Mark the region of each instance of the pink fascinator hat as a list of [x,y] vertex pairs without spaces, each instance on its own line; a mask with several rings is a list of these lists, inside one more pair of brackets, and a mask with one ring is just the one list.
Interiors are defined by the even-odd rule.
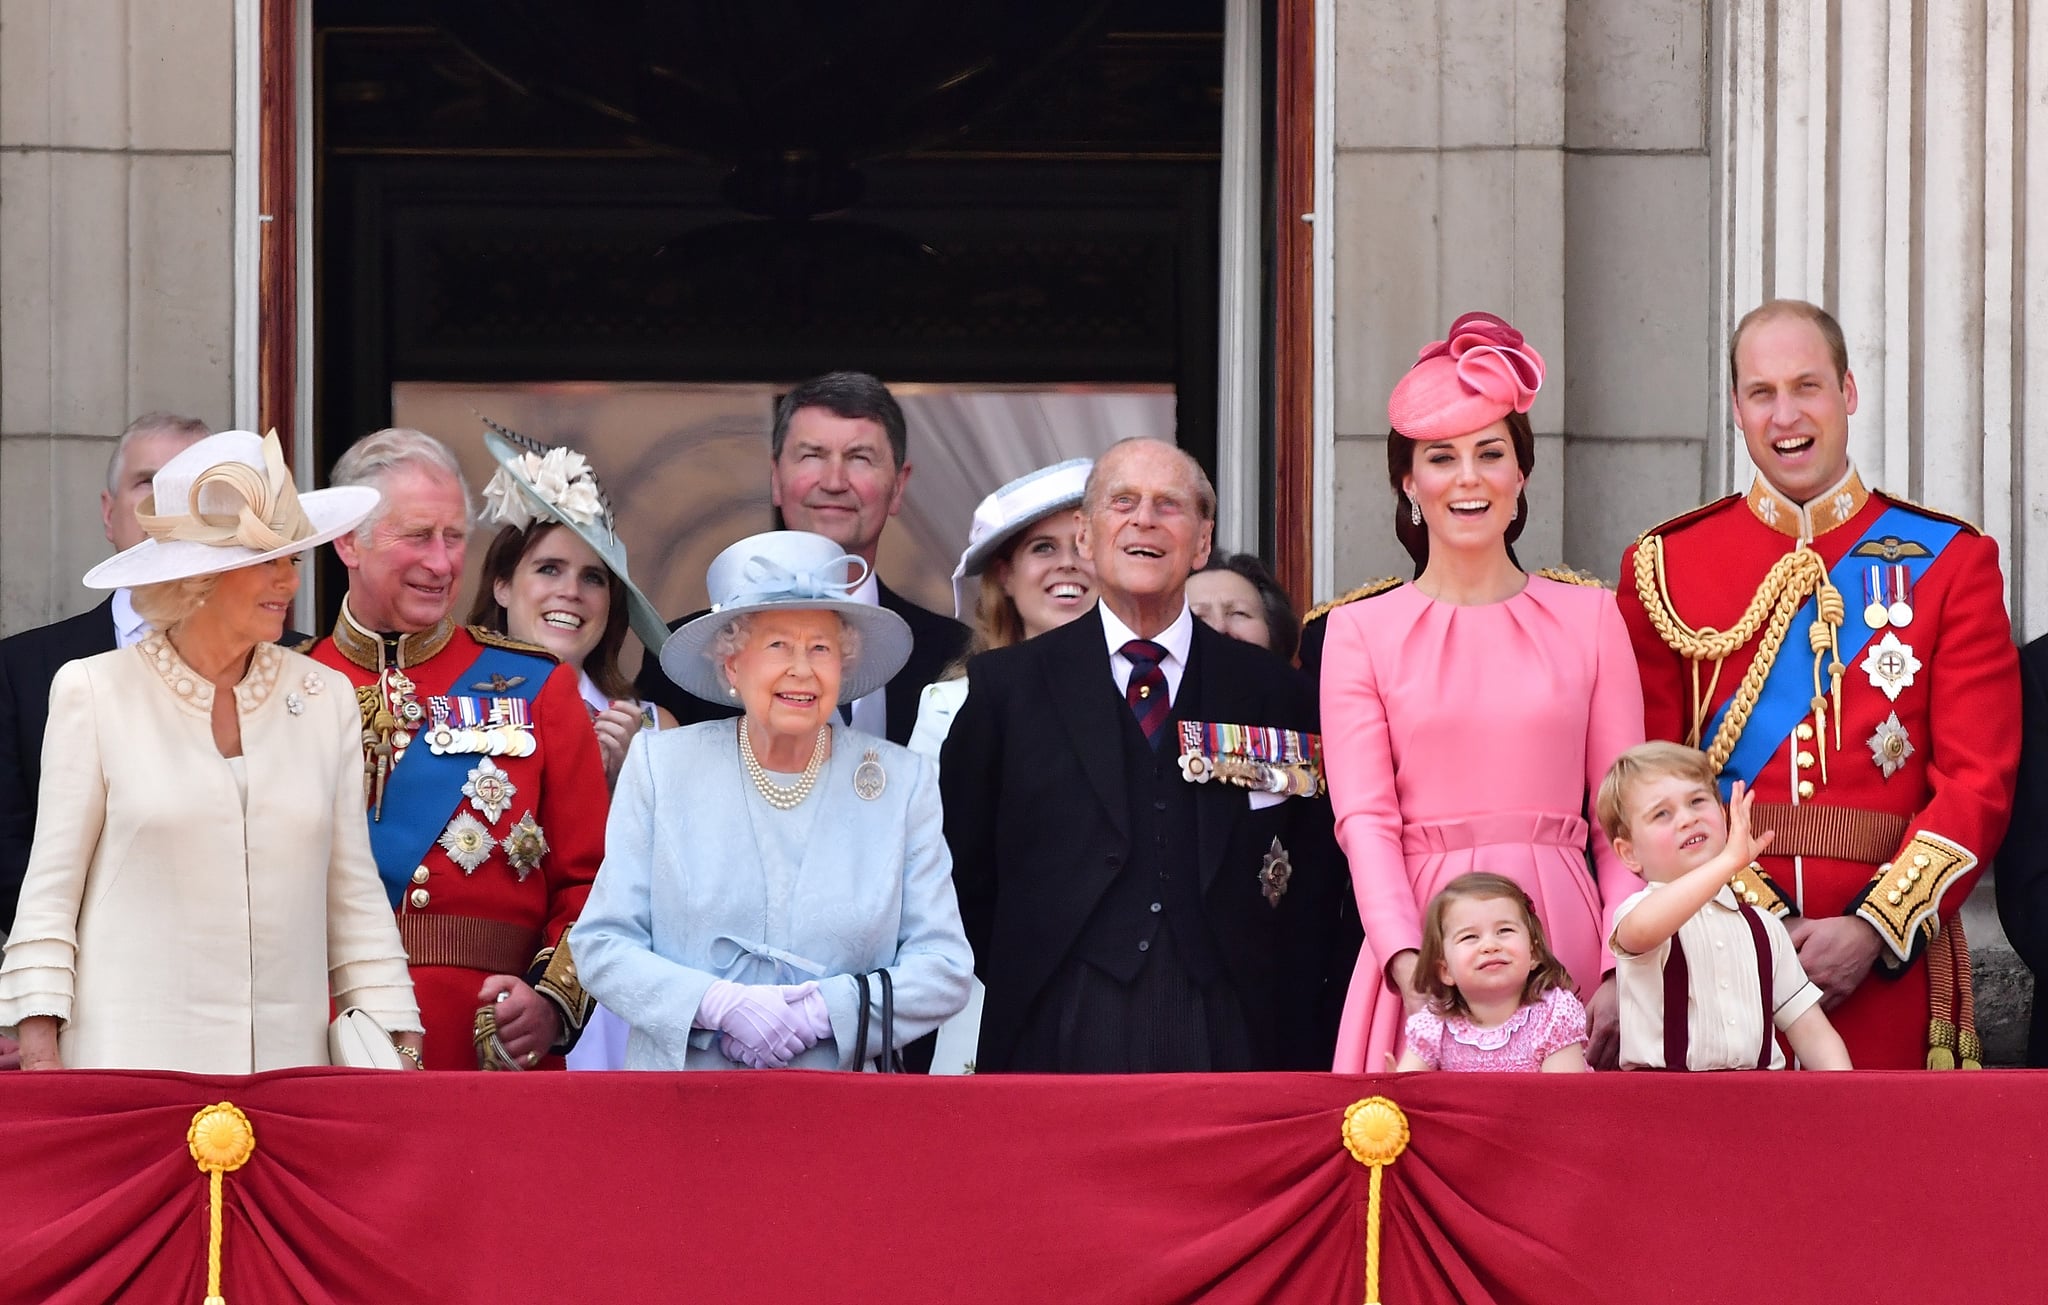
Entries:
[[1441,440],[1469,434],[1502,419],[1508,412],[1528,413],[1546,375],[1543,359],[1508,322],[1487,312],[1469,312],[1454,320],[1446,338],[1423,348],[1416,363],[1395,387],[1387,404],[1392,429],[1414,440]]

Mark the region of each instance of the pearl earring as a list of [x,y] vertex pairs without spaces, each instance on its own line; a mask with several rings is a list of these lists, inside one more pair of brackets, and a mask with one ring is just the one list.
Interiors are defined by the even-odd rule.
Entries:
[[736,684],[728,682],[726,691],[729,698],[737,700],[739,695]]
[[1422,522],[1422,516],[1419,506],[1419,501],[1410,493],[1409,497],[1410,507],[1410,524],[1419,526]]

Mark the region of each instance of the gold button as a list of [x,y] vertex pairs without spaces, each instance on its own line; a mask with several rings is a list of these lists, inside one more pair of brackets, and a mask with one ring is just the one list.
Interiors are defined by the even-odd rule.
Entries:
[[1814,738],[1814,730],[1810,723],[1802,721],[1796,728],[1795,733],[1797,738],[1801,741],[1806,741]]
[[1913,863],[1916,867],[1925,868],[1930,864],[1929,858],[1924,854],[1916,854],[1913,859]]
[[1757,904],[1759,900],[1759,895],[1755,890],[1745,891],[1744,897],[1746,902],[1751,905]]
[[415,888],[410,895],[410,903],[415,908],[425,908],[431,900],[429,892],[424,888]]
[[430,875],[429,868],[424,865],[419,865],[412,874],[412,881],[416,884],[424,884],[428,882]]
[[1796,763],[1799,768],[1811,768],[1815,763],[1814,755],[1808,751],[1802,750],[1797,753]]
[[1897,888],[1902,891],[1909,890],[1913,882],[1910,878],[1903,876],[1897,880]]
[[1813,798],[1815,791],[1815,785],[1810,781],[1806,781],[1802,780],[1798,785],[1798,795],[1802,798]]
[[1899,905],[1902,899],[1901,894],[1897,891],[1892,891],[1887,893],[1887,900],[1890,904]]
[[1917,867],[1910,867],[1906,873],[1906,877],[1909,882],[1915,882],[1921,877],[1921,870]]

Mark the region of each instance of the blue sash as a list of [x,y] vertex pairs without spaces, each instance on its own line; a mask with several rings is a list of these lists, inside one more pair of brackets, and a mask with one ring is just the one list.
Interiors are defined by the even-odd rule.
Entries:
[[[387,779],[382,818],[369,823],[370,839],[379,872],[394,910],[399,906],[415,870],[448,823],[461,798],[461,789],[478,758],[471,754],[434,754],[418,735]],[[455,678],[454,688],[500,674],[508,680],[524,675],[524,684],[493,691],[491,696],[520,698],[530,701],[544,685],[553,665],[543,665],[538,675],[533,673],[540,658],[507,649],[485,646],[473,663]]]
[[[1813,687],[1809,632],[1816,618],[1816,601],[1810,597],[1795,614],[1756,703],[1719,779],[1725,797],[1737,778],[1749,784],[1810,711]],[[1860,574],[1877,559],[1856,554],[1864,544],[1890,537],[1922,546],[1923,554],[1898,558],[1915,584],[1962,529],[1959,525],[1894,505],[1881,514],[1829,572],[1829,580],[1844,596],[1849,615],[1838,635],[1840,661],[1850,669],[1874,633],[1863,620],[1854,599],[1861,594]],[[1702,747],[1711,742],[1733,702],[1732,694],[1702,730]]]

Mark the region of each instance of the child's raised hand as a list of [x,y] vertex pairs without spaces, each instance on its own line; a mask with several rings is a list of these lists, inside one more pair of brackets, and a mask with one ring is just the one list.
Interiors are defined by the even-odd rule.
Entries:
[[1775,830],[1766,830],[1758,834],[1751,832],[1751,811],[1755,794],[1739,779],[1732,787],[1728,810],[1729,831],[1725,851],[1739,868],[1748,866],[1775,840]]

